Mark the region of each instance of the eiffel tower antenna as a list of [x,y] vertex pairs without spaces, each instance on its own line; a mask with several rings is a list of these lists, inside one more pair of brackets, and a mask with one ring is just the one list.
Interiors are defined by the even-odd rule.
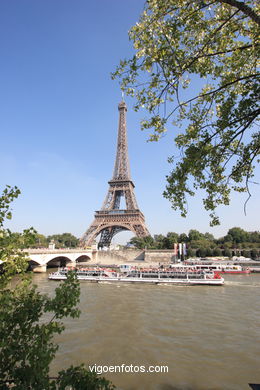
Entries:
[[[94,220],[80,240],[82,246],[90,246],[100,233],[101,235],[98,247],[109,247],[112,239],[117,233],[127,230],[131,231],[137,236],[141,238],[150,234],[146,226],[144,216],[138,207],[134,192],[134,184],[131,179],[128,155],[127,130],[126,125],[126,116],[127,108],[122,91],[122,102],[118,104],[119,116],[119,120],[116,157],[112,179],[108,182],[109,188],[102,207],[100,211],[95,211]],[[125,207],[122,207],[122,201],[123,197],[125,201]]]

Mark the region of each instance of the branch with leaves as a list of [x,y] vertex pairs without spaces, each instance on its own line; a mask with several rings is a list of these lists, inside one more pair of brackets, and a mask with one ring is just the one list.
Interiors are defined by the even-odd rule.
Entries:
[[128,33],[136,51],[132,58],[122,61],[111,77],[120,79],[121,87],[126,93],[136,99],[135,110],[146,108],[150,116],[141,122],[142,129],[153,129],[148,139],[155,142],[170,129],[175,129],[175,144],[178,150],[168,161],[174,166],[167,178],[167,185],[163,195],[169,199],[174,209],[180,209],[183,216],[187,215],[187,195],[193,196],[199,188],[204,192],[204,207],[209,211],[212,225],[220,223],[215,211],[219,204],[229,204],[231,191],[249,192],[249,184],[254,174],[254,168],[260,148],[259,134],[257,127],[260,111],[260,76],[259,67],[260,49],[259,2],[251,0],[244,3],[234,0],[221,0],[200,2],[188,0],[147,0],[144,11],[139,20]]

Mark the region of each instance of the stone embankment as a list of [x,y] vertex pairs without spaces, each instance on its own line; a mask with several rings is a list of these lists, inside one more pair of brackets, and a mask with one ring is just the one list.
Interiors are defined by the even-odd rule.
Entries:
[[118,250],[102,251],[98,251],[97,254],[96,259],[91,261],[90,263],[96,263],[104,265],[115,264],[120,264],[129,263],[138,265],[139,264],[145,265],[163,263],[168,263],[173,262],[174,258],[172,250],[144,250],[129,249],[125,250]]

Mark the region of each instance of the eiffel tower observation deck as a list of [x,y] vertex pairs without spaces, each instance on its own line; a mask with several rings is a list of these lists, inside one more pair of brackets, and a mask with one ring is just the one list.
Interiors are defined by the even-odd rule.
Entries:
[[[102,207],[100,211],[95,212],[94,220],[91,224],[86,232],[81,239],[81,246],[87,246],[91,245],[99,234],[101,234],[98,247],[109,247],[112,239],[116,234],[122,231],[132,231],[138,237],[143,237],[150,234],[146,226],[144,216],[138,207],[134,192],[134,184],[131,178],[128,153],[126,118],[127,107],[125,102],[121,101],[118,106],[119,114],[119,119],[117,145],[116,158],[112,179],[108,182],[109,188]],[[121,207],[124,199],[124,208]]]

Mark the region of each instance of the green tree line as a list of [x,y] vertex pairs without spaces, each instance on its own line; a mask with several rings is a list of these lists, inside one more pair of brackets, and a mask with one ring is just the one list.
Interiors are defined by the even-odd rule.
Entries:
[[[184,233],[179,234],[175,232],[170,232],[165,235],[161,234],[157,234],[153,236],[149,236],[141,238],[134,237],[130,240],[130,244],[140,249],[172,249],[175,243],[187,243],[187,256],[198,256],[202,257],[207,256],[224,256],[241,255],[247,257],[257,258],[260,257],[260,232],[256,231],[248,232],[239,227],[234,227],[229,229],[226,235],[220,238],[215,238],[210,232],[202,233],[195,229],[191,229],[188,234]],[[36,233],[34,242],[30,244],[30,248],[47,247],[51,241],[55,243],[55,248],[73,248],[77,247],[79,243],[79,239],[69,233],[58,234],[46,236]],[[18,237],[19,233],[13,233]]]
[[187,247],[187,256],[197,256],[201,257],[210,256],[226,256],[230,257],[233,255],[241,255],[246,257],[250,257],[254,259],[260,257],[260,232],[256,231],[252,232],[248,232],[239,227],[232,227],[224,237],[216,238],[210,233],[202,233],[195,229],[191,229],[188,234],[184,233],[179,234],[175,232],[170,232],[165,235],[160,234],[141,238],[137,237],[133,237],[130,241],[131,244],[140,249],[173,249],[175,243],[186,243]]
[[55,243],[55,248],[73,248],[77,247],[79,243],[79,239],[70,233],[55,234],[53,235],[45,236],[42,234],[38,234],[38,232],[35,236],[35,242],[29,246],[32,248],[47,248],[51,241]]

